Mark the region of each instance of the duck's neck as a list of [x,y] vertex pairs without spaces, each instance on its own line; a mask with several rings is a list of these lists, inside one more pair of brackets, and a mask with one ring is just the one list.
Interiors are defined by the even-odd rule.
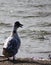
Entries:
[[12,36],[13,35],[17,34],[17,27],[14,27],[13,30],[12,34],[13,32]]
[[19,28],[15,28],[15,26],[12,33],[12,37],[16,38],[20,44],[20,39],[18,35],[17,30]]

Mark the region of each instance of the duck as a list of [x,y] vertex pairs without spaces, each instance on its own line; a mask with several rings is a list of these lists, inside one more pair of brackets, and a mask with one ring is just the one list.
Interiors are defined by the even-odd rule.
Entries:
[[3,52],[2,52],[4,56],[8,58],[9,59],[11,57],[13,57],[13,60],[15,60],[15,55],[17,54],[21,44],[21,41],[17,31],[17,30],[20,26],[22,29],[23,24],[22,24],[18,21],[17,20],[14,24],[13,30],[11,35],[5,40],[3,47]]

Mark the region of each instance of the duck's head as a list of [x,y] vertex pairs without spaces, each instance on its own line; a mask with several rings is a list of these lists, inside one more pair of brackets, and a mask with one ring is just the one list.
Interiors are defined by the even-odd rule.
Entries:
[[14,25],[14,27],[18,28],[21,27],[21,29],[23,25],[18,21],[16,21]]

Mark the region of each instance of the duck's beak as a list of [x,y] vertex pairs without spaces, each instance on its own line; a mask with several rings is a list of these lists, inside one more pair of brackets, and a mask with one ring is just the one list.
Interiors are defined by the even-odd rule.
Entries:
[[23,24],[20,24],[21,29],[23,26]]

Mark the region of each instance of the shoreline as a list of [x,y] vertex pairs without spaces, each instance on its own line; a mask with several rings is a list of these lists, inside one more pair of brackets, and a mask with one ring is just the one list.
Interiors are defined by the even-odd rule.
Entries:
[[3,56],[0,56],[0,65],[11,65],[9,64],[14,65],[12,64],[17,65],[51,65],[51,60],[50,59],[48,60],[42,60],[44,59],[40,60],[36,60],[31,58],[17,58],[15,61],[11,60],[7,61],[9,60]]

